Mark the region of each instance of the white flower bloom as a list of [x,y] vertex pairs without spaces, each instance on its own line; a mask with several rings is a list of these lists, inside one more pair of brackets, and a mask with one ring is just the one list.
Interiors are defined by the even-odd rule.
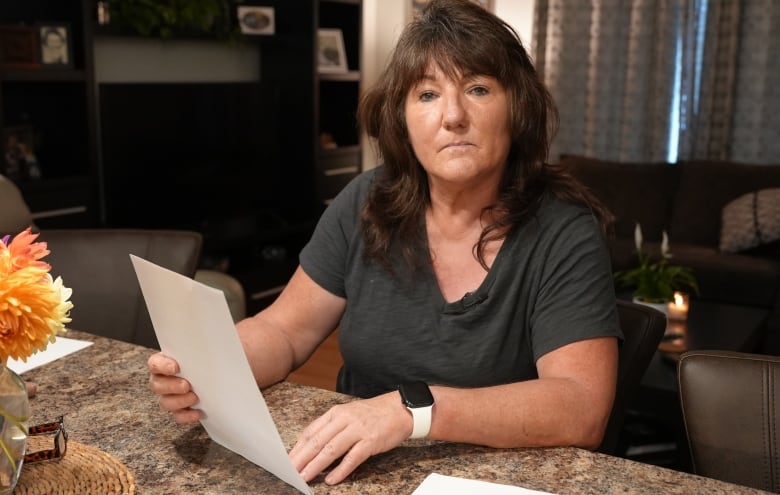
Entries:
[[665,258],[671,258],[671,254],[669,248],[669,239],[666,231],[664,230],[662,234],[661,254]]
[[634,235],[635,245],[637,252],[641,252],[642,249],[643,239],[641,228],[640,224],[637,221],[635,228]]
[[59,295],[60,302],[56,310],[57,318],[49,321],[50,326],[54,332],[52,337],[52,341],[57,332],[65,330],[65,324],[71,322],[71,318],[69,316],[70,311],[73,307],[73,303],[69,300],[72,294],[72,289],[64,286],[62,279],[59,275],[54,281],[49,273],[47,275],[52,284],[52,290]]

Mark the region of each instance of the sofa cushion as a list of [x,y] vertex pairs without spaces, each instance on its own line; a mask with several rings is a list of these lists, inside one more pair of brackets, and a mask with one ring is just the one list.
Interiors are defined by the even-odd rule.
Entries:
[[614,231],[615,237],[633,239],[635,224],[640,222],[645,240],[661,240],[663,230],[669,230],[674,197],[676,192],[679,173],[676,166],[665,163],[639,163],[615,162],[571,155],[563,155],[560,162],[572,175],[589,188],[610,210],[615,217]]
[[723,208],[721,226],[720,246],[721,251],[733,253],[775,244],[780,238],[780,188],[771,188],[751,192],[734,199]]
[[692,268],[700,287],[700,298],[707,300],[735,304],[771,308],[777,297],[777,291],[780,284],[780,264],[775,260],[737,254],[722,253],[718,249],[689,245],[683,245],[676,248],[674,262]]
[[[671,242],[670,249],[673,255],[671,263],[691,268],[697,280],[700,289],[698,297],[704,300],[769,308],[773,307],[780,284],[780,260],[720,252],[717,248]],[[633,267],[638,264],[633,240],[625,239],[613,239],[608,242],[612,263],[612,269],[616,271]],[[660,243],[650,242],[644,244],[643,248],[654,257],[660,252]]]
[[764,188],[780,187],[780,165],[754,165],[731,162],[707,161],[680,162],[681,172],[669,234],[673,241],[697,244],[718,248],[720,241],[721,212],[726,204],[744,194]]

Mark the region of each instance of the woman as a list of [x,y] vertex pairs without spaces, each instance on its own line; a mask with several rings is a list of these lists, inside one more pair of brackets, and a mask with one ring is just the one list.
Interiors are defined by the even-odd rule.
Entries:
[[[344,456],[325,477],[326,484],[339,483],[369,456],[394,448],[411,436],[503,447],[572,445],[595,449],[601,441],[615,395],[618,331],[612,278],[599,220],[608,216],[570,177],[545,163],[555,110],[515,32],[498,18],[466,0],[432,0],[420,18],[406,28],[378,85],[364,96],[359,113],[362,124],[376,140],[385,165],[360,176],[343,190],[323,215],[309,244],[302,250],[299,268],[273,306],[236,325],[258,385],[265,387],[279,381],[307,360],[316,348],[338,325],[344,365],[339,377],[339,391],[365,398],[335,407],[306,428],[289,455],[307,482]],[[171,375],[179,369],[174,361],[158,353],[149,360],[152,388],[160,397],[160,405],[182,424],[198,421],[197,398],[186,381]]]

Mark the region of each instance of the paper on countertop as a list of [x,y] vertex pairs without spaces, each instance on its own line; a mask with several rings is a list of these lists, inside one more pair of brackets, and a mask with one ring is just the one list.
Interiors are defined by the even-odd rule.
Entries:
[[39,351],[27,358],[26,362],[14,359],[9,359],[6,366],[18,374],[19,374],[49,363],[70,354],[80,350],[93,344],[93,342],[66,338],[62,337],[57,337],[55,342],[48,344],[45,350]]
[[241,455],[302,492],[311,495],[311,490],[291,461],[251,370],[238,337],[224,294],[219,290],[202,284],[189,278],[158,266],[134,255],[130,255],[162,351],[178,361],[181,371],[180,375],[189,381],[200,400],[198,406],[205,414],[201,421],[209,436],[217,443]]
[[486,495],[554,495],[547,492],[537,491],[514,486],[493,483],[469,479],[447,476],[436,473],[431,473],[411,495],[439,495],[445,493],[449,495],[471,495],[475,494]]

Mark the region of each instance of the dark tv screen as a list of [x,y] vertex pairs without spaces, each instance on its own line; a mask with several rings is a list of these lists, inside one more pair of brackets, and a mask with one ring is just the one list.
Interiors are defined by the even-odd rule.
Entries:
[[111,227],[152,228],[182,228],[202,231],[210,223],[255,214],[260,216],[289,208],[297,201],[295,190],[296,173],[281,162],[280,141],[275,124],[279,115],[279,95],[276,87],[259,83],[106,83],[99,86],[100,117],[106,224]]

